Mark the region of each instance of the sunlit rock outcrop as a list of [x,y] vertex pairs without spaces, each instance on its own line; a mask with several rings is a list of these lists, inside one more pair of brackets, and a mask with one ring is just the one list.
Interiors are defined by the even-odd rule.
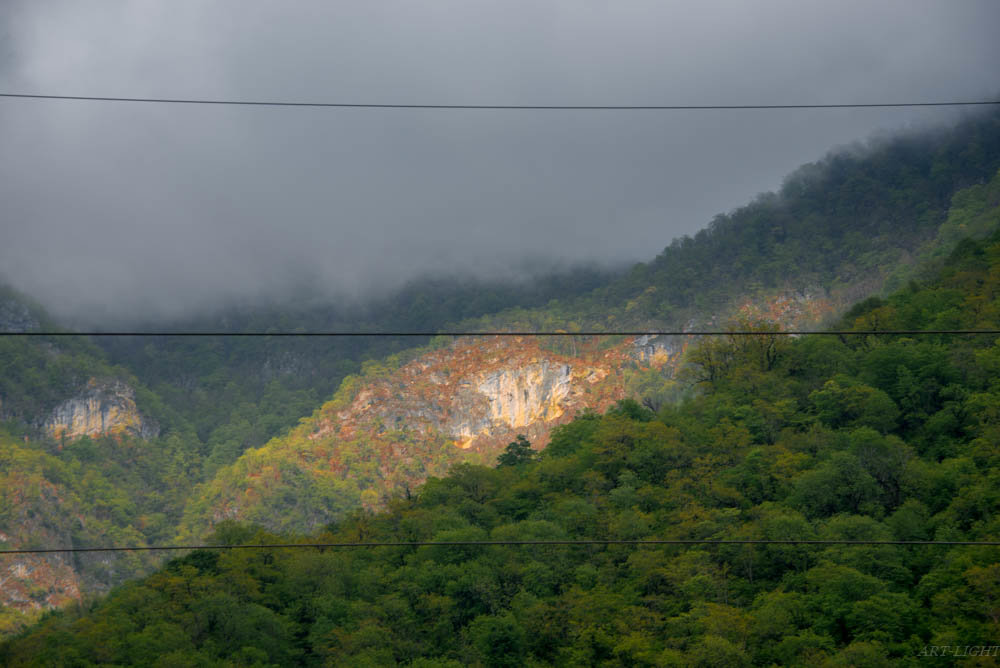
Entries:
[[552,363],[546,358],[539,362],[514,369],[503,369],[487,374],[478,385],[477,391],[487,397],[489,404],[489,416],[492,420],[516,429],[525,427],[536,421],[548,421],[558,417],[563,413],[559,403],[570,393],[571,367],[568,363]]
[[568,363],[542,359],[522,366],[513,365],[474,375],[472,381],[461,383],[452,402],[458,410],[453,412],[454,417],[444,426],[447,433],[464,447],[468,447],[476,437],[514,430],[524,430],[538,423],[550,423],[565,414],[565,404],[571,393],[573,381],[572,368]]
[[83,391],[61,403],[53,409],[43,424],[43,431],[52,438],[72,440],[84,436],[119,435],[126,434],[146,439],[158,436],[159,428],[155,423],[141,414],[136,406],[134,389],[119,381],[99,381],[92,378]]
[[620,370],[632,359],[626,346],[600,351],[592,341],[574,356],[547,349],[531,337],[459,341],[444,350],[430,351],[382,378],[367,378],[348,406],[318,419],[312,439],[333,438],[342,441],[359,438],[379,439],[394,431],[441,435],[463,448],[489,452],[524,432],[543,446],[550,428],[571,419],[576,412],[605,409],[624,396]]

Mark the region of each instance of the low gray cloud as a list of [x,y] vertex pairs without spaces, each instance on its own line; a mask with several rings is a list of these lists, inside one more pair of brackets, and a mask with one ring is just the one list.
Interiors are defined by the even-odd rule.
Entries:
[[[558,262],[648,260],[679,234],[691,233],[759,192],[775,188],[787,172],[838,145],[881,132],[949,121],[954,110],[629,112],[425,111],[249,108],[0,100],[0,274],[65,317],[114,320],[187,314],[238,299],[276,296],[306,280],[316,280],[332,295],[370,295],[427,272],[501,276]],[[381,2],[176,1],[118,3],[10,2],[1,14],[0,89],[6,92],[381,103],[624,104],[827,103],[985,98],[998,92],[1000,10],[994,0],[947,3],[909,0],[818,2],[599,2],[594,0]]]

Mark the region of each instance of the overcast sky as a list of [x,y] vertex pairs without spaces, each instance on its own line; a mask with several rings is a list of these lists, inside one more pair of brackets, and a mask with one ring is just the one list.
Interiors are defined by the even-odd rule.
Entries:
[[[526,259],[541,270],[558,262],[651,260],[671,240],[779,185],[784,174],[842,144],[883,132],[951,120],[954,112],[888,110],[647,112],[418,111],[256,108],[0,100],[0,274],[62,315],[117,319],[138,313],[168,317],[248,297],[279,294],[297,281],[315,277],[332,294],[370,294],[429,271],[500,275],[520,271]],[[1000,92],[1000,5],[995,1],[890,0],[679,2],[632,0],[368,0],[328,2],[254,0],[86,2],[6,0],[0,10],[0,92],[110,96],[175,97],[382,103],[530,104],[725,104],[832,103],[993,98]]]

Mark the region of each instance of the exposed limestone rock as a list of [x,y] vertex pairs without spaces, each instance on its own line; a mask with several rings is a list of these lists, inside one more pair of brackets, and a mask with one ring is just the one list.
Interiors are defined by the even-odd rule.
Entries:
[[523,428],[536,421],[548,421],[558,417],[563,413],[559,403],[569,394],[570,366],[564,363],[551,363],[546,359],[538,363],[515,369],[505,369],[488,374],[478,385],[478,391],[487,397],[489,404],[489,415],[492,420],[502,422],[512,428]]
[[634,357],[640,362],[657,366],[673,361],[678,360],[688,344],[687,337],[673,336],[640,336],[634,340]]
[[533,339],[463,341],[446,350],[431,352],[384,378],[370,380],[330,422],[321,419],[311,439],[334,437],[339,441],[377,437],[402,430],[412,434],[442,434],[463,448],[490,451],[509,442],[519,433],[531,434],[539,446],[545,443],[548,431],[581,410],[603,410],[623,396],[619,382],[610,377],[627,359],[622,350],[599,352],[593,345],[574,358],[543,349]]
[[85,436],[127,434],[146,439],[154,438],[159,432],[158,424],[140,414],[134,401],[134,390],[125,383],[118,381],[99,382],[93,378],[81,393],[59,404],[50,414],[43,424],[43,431],[49,436],[56,439],[73,439]]
[[[460,383],[452,400],[452,417],[443,426],[443,430],[464,447],[468,447],[476,437],[526,429],[537,423],[549,423],[563,415],[565,411],[564,401],[570,393],[571,367],[566,363],[543,359],[521,366],[516,364],[477,374],[473,378]],[[495,364],[498,360],[494,357],[491,361]]]

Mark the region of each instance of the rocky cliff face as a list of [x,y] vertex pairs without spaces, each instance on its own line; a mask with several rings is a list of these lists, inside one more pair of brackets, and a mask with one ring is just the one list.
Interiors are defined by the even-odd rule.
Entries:
[[118,381],[99,381],[93,378],[81,393],[61,403],[51,412],[42,425],[43,431],[52,438],[70,440],[84,436],[118,435],[126,434],[146,439],[156,437],[160,431],[155,422],[141,415],[136,406],[134,390],[125,383]]
[[488,373],[477,373],[473,392],[487,399],[487,409],[476,425],[469,424],[469,420],[461,420],[448,425],[451,433],[461,439],[472,439],[484,431],[498,428],[522,429],[536,422],[549,422],[563,415],[563,402],[570,395],[573,378],[570,364],[542,359],[541,361],[514,368],[507,367]]
[[352,440],[363,435],[367,440],[378,439],[392,430],[441,433],[459,448],[487,452],[514,439],[518,433],[530,434],[543,446],[550,428],[571,419],[575,413],[587,410],[603,410],[624,396],[620,373],[623,365],[633,360],[628,346],[600,351],[593,342],[574,357],[544,349],[537,339],[522,337],[512,339],[462,340],[445,350],[430,352],[384,377],[368,380],[347,407],[333,414],[321,413],[310,439]]

